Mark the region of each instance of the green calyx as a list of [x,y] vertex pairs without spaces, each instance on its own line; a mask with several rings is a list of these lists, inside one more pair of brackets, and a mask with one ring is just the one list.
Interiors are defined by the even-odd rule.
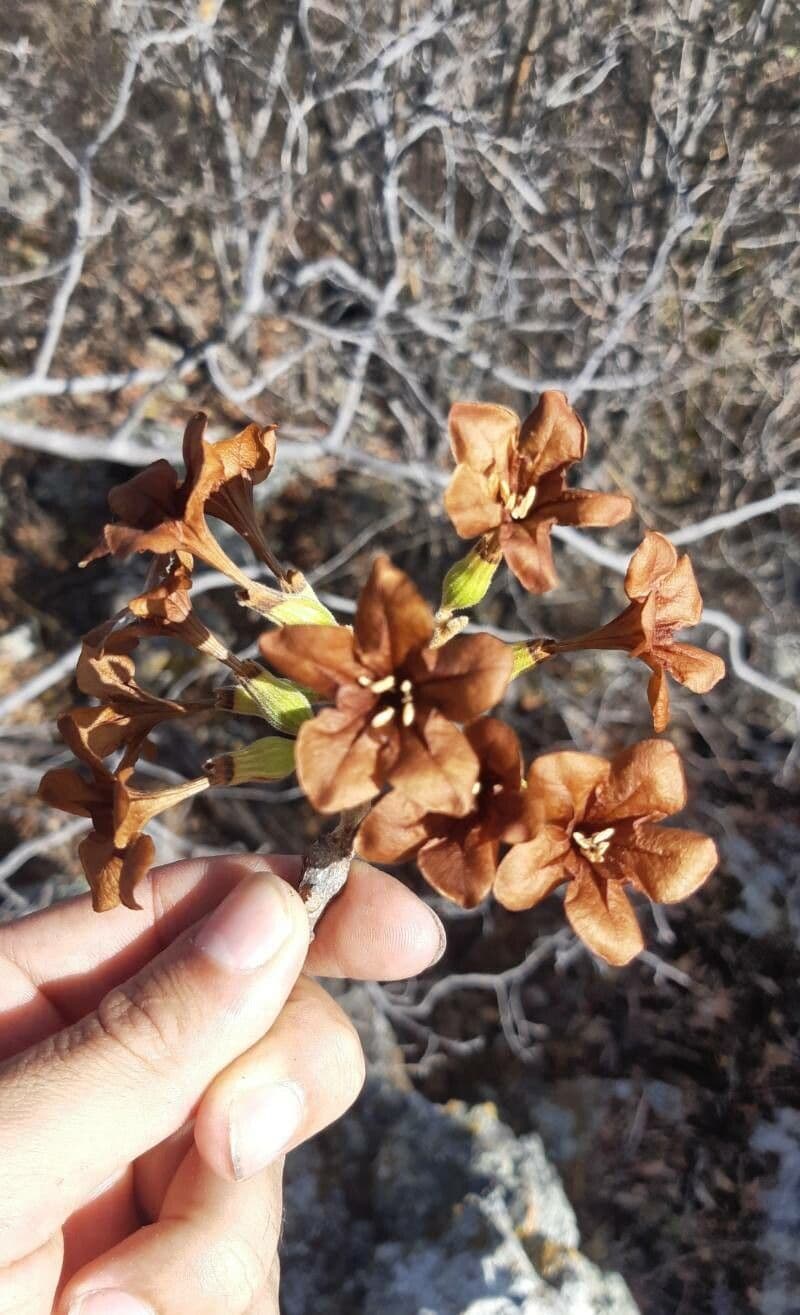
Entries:
[[271,736],[259,739],[248,745],[209,760],[204,766],[212,785],[235,785],[253,781],[273,781],[282,779],[294,772],[295,760],[295,745],[292,739]]
[[288,594],[279,602],[270,607],[269,619],[278,625],[307,625],[334,626],[338,624],[335,617],[316,596],[309,586],[308,591],[301,594]]
[[488,547],[482,539],[468,554],[453,565],[448,571],[443,582],[440,609],[440,615],[446,616],[458,611],[472,608],[485,597],[501,559],[499,552]]
[[526,671],[535,667],[552,656],[541,639],[515,643],[511,645],[512,653],[512,671],[511,676],[512,680]]
[[313,710],[306,693],[291,681],[265,671],[256,676],[240,678],[240,682],[235,686],[217,691],[216,697],[218,706],[237,714],[261,717],[277,729],[289,735],[295,735],[304,721],[313,716]]

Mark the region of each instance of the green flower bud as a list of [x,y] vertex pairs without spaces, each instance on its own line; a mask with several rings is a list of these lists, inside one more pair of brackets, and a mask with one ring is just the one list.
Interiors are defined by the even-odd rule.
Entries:
[[470,609],[485,597],[501,559],[499,551],[482,538],[464,558],[455,563],[448,571],[443,582],[440,609],[440,614],[448,615],[456,611]]
[[286,777],[294,771],[294,740],[272,736],[262,738],[231,752],[209,759],[203,766],[212,786],[235,785],[251,781],[275,781]]
[[307,694],[290,680],[263,671],[252,677],[240,677],[240,684],[215,691],[217,706],[241,715],[262,717],[277,729],[291,735],[295,735],[304,721],[314,715]]

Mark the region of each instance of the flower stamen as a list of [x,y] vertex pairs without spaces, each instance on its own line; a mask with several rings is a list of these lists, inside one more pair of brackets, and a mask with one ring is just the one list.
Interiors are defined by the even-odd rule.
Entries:
[[386,676],[371,682],[367,681],[369,687],[374,694],[382,694],[390,691],[395,688],[395,677],[392,673]]
[[573,831],[572,837],[576,844],[590,862],[602,864],[610,846],[615,830],[612,826],[587,837],[579,831]]
[[390,705],[379,710],[372,718],[370,724],[372,727],[377,729],[387,725],[391,722],[394,717],[396,709]]
[[534,503],[537,495],[537,485],[531,485],[525,493],[512,492],[507,481],[503,480],[499,482],[499,490],[504,507],[514,521],[526,518]]
[[415,711],[413,699],[413,689],[412,682],[406,678],[400,683],[400,690],[402,702],[401,718],[403,726],[407,728],[413,724],[415,717]]

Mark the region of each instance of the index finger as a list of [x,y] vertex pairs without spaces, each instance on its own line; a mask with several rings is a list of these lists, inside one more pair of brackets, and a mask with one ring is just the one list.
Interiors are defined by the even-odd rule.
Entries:
[[[112,987],[132,975],[187,928],[214,908],[237,883],[250,874],[271,871],[296,886],[300,879],[301,861],[298,857],[255,854],[222,856],[186,860],[154,868],[136,889],[144,909],[140,912],[120,908],[94,916],[88,895],[74,898],[0,927],[0,955],[17,964],[67,1019],[83,1016]],[[370,980],[399,980],[419,974],[441,955],[445,935],[435,913],[398,880],[356,859],[344,891],[325,912],[310,948],[305,970],[315,975]]]

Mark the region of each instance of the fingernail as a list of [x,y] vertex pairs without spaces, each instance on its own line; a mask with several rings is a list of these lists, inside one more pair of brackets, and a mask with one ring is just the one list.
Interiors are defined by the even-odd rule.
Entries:
[[194,937],[195,946],[228,971],[249,972],[265,965],[277,952],[289,936],[293,925],[288,901],[292,898],[288,886],[273,873],[247,878],[229,894],[198,930]]
[[281,1082],[253,1089],[237,1097],[232,1103],[229,1114],[229,1143],[231,1161],[236,1179],[246,1179],[263,1169],[284,1151],[297,1131],[305,1111],[305,1100],[303,1090],[293,1082]]
[[440,961],[444,954],[447,946],[446,932],[442,922],[435,910],[426,904],[429,913],[434,922],[436,928],[438,939],[438,946],[433,958],[430,961],[429,966],[433,966]]
[[152,1307],[147,1303],[121,1290],[109,1289],[87,1293],[77,1298],[69,1306],[67,1315],[155,1315]]

